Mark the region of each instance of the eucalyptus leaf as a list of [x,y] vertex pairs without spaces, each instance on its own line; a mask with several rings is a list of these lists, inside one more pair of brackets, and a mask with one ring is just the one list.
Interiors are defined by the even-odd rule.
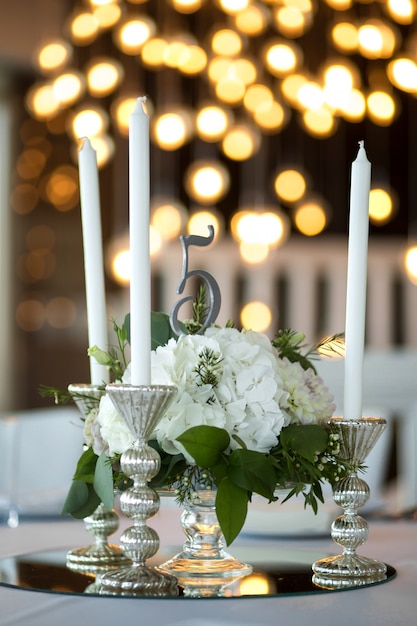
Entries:
[[166,345],[171,337],[173,336],[173,332],[170,325],[169,316],[163,313],[159,312],[151,312],[151,349],[154,350],[159,346]]
[[272,460],[266,455],[262,453],[246,449],[234,449],[230,456],[228,470],[228,476],[238,486],[251,492],[254,492],[270,500],[275,500],[274,491],[277,481],[276,474]]
[[97,462],[98,456],[96,455],[91,447],[88,447],[82,454],[78,461],[75,473],[73,478],[74,480],[83,481],[89,483],[93,483],[96,464]]
[[177,438],[177,439],[185,448],[195,461],[197,465],[203,468],[207,468],[218,463],[221,457],[221,453],[229,446],[230,441],[230,437],[226,430],[213,426],[201,425],[190,428]]
[[328,432],[322,427],[315,424],[300,425],[292,424],[282,430],[280,434],[280,440],[281,444],[285,450],[296,452],[308,460],[314,462],[317,455],[326,449],[328,442]]
[[216,497],[216,507],[217,517],[227,545],[230,545],[239,534],[246,520],[248,501],[248,491],[239,487],[229,479],[225,478],[218,486]]
[[71,511],[71,515],[76,519],[83,519],[94,513],[94,512],[101,502],[99,497],[94,490],[93,486],[87,483],[88,495],[86,502],[79,508],[75,510]]
[[61,512],[62,515],[71,514],[85,505],[88,499],[89,495],[89,491],[88,487],[86,483],[79,480],[73,480],[71,484],[62,509]]
[[93,484],[94,490],[105,507],[110,510],[113,508],[114,502],[113,473],[111,463],[103,451],[98,458],[96,465]]

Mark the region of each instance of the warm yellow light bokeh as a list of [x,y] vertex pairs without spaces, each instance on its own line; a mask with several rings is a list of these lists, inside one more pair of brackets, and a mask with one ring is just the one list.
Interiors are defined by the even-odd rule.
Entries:
[[200,236],[207,237],[209,233],[208,228],[209,225],[213,226],[214,230],[214,237],[211,246],[217,241],[221,234],[223,227],[223,225],[217,212],[213,210],[208,209],[196,211],[189,217],[187,228],[188,234],[198,235]]
[[68,43],[63,40],[57,40],[46,44],[41,48],[37,56],[37,62],[40,69],[45,72],[55,71],[61,69],[67,65],[72,55],[72,48],[69,43]]
[[243,125],[233,127],[227,131],[221,143],[222,149],[225,155],[230,159],[237,161],[242,161],[251,158],[259,147],[259,137],[255,131],[255,130]]
[[73,71],[69,72],[65,72],[57,76],[53,83],[53,95],[60,104],[68,106],[78,101],[85,91],[85,80],[84,75],[80,72]]
[[187,212],[185,206],[179,202],[168,198],[153,198],[151,206],[151,222],[154,227],[160,234],[163,239],[170,240],[177,238],[181,233],[187,221]]
[[355,25],[350,22],[340,22],[335,24],[332,30],[332,40],[336,47],[345,52],[351,53],[357,50],[358,46],[358,31]]
[[129,120],[130,116],[134,110],[137,102],[137,97],[133,96],[128,97],[123,97],[118,99],[114,101],[112,107],[111,106],[112,117],[116,122],[119,131],[123,136],[128,136],[129,130]]
[[377,124],[383,126],[390,125],[396,113],[396,105],[393,97],[388,92],[375,90],[367,96],[367,108],[370,118]]
[[98,20],[94,14],[87,12],[79,12],[72,20],[70,26],[72,40],[79,45],[88,45],[94,41],[99,31],[99,24]]
[[374,188],[370,190],[369,205],[369,217],[372,222],[378,225],[382,225],[388,222],[392,218],[394,209],[394,204],[392,196],[387,190],[380,188]]
[[281,211],[276,210],[271,207],[271,209],[257,210],[254,208],[243,208],[233,215],[231,222],[231,229],[232,235],[237,242],[252,245],[258,245],[272,247],[276,247],[282,244],[286,240],[289,229],[289,224],[287,216]]
[[240,316],[241,322],[243,327],[248,330],[252,330],[258,332],[263,332],[267,331],[272,321],[272,314],[270,308],[265,303],[255,301],[247,304],[243,307]]
[[239,35],[236,31],[229,29],[221,29],[214,33],[211,42],[211,46],[214,53],[218,55],[229,56],[236,56],[242,51],[242,41]]
[[124,71],[120,63],[110,58],[104,58],[100,59],[96,59],[91,61],[86,71],[88,87],[91,94],[96,97],[103,97],[112,93],[123,79]]
[[402,58],[394,59],[388,64],[387,71],[388,76],[393,85],[402,90],[409,93],[417,93],[417,64],[412,58]]
[[327,222],[326,212],[323,207],[318,202],[312,201],[307,201],[301,203],[296,209],[294,215],[294,221],[297,228],[304,235],[311,237],[318,235],[325,229]]
[[76,112],[72,120],[72,132],[75,139],[79,139],[83,137],[93,137],[102,133],[106,130],[108,123],[108,117],[104,110],[98,107],[92,108],[88,108],[82,109]]
[[264,32],[268,25],[269,19],[269,14],[264,6],[260,4],[252,4],[247,6],[247,8],[241,10],[235,15],[234,22],[237,29],[244,34],[248,36],[258,36]]
[[301,50],[288,42],[278,42],[267,46],[265,53],[265,60],[267,67],[271,74],[278,77],[283,77],[297,70],[302,57]]
[[290,202],[290,203],[299,201],[305,193],[307,185],[305,178],[300,171],[293,169],[286,169],[279,173],[274,180],[274,188],[276,193],[279,198],[286,202]]
[[176,150],[185,144],[190,137],[192,127],[191,120],[187,112],[180,110],[164,113],[154,119],[152,130],[152,136],[155,142],[161,147],[166,150]]
[[305,127],[311,135],[314,135],[320,138],[325,138],[330,136],[336,131],[336,121],[330,110],[326,106],[316,110],[309,110],[304,112],[302,119]]
[[193,162],[186,171],[184,182],[188,195],[196,201],[205,205],[212,205],[219,201],[228,191],[230,184],[230,176],[228,171],[223,164],[218,161],[211,161],[203,160]]
[[211,142],[217,142],[223,138],[232,121],[232,115],[230,111],[215,104],[211,104],[202,107],[198,112],[196,118],[196,128],[199,136],[206,141]]
[[417,285],[417,246],[413,245],[408,248],[405,254],[404,261],[406,272],[409,279],[412,283]]
[[265,261],[268,257],[270,250],[269,246],[267,244],[257,243],[250,243],[242,241],[239,245],[239,249],[242,260],[251,265],[259,264]]
[[156,29],[154,22],[150,18],[144,17],[132,18],[127,20],[117,28],[114,34],[114,39],[117,46],[127,55],[135,55],[139,53],[144,45],[151,37],[154,33]]

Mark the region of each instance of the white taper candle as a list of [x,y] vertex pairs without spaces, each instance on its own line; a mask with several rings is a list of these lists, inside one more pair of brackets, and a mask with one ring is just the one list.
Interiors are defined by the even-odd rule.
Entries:
[[129,217],[131,273],[130,282],[130,331],[131,353],[131,385],[149,385],[151,381],[150,355],[151,351],[151,277],[149,235],[150,217],[150,174],[149,119],[144,109],[145,96],[137,99],[135,108],[130,118],[129,129]]
[[356,160],[352,163],[351,178],[349,232],[346,311],[345,340],[346,347],[345,360],[344,395],[344,418],[349,419],[360,419],[362,415],[363,375],[363,367],[365,335],[367,270],[368,239],[369,233],[369,200],[371,176],[371,165],[367,158],[363,141],[360,141],[358,154]]
[[[85,281],[89,348],[95,345],[103,350],[107,350],[108,341],[105,288],[100,203],[98,171],[96,153],[88,138],[84,138],[82,145],[79,151],[79,174],[81,211],[84,255]],[[100,365],[94,358],[90,356],[90,368],[91,384],[96,385],[109,382],[109,372],[106,366]]]

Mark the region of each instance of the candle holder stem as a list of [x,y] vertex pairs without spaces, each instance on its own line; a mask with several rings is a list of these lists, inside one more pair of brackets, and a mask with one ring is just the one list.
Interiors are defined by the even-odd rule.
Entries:
[[173,387],[165,386],[138,386],[119,384],[107,386],[106,390],[118,411],[135,437],[135,443],[121,456],[121,470],[133,480],[133,485],[122,493],[120,500],[121,510],[125,515],[133,520],[133,526],[124,531],[120,539],[120,546],[127,557],[132,561],[131,565],[122,567],[117,571],[105,573],[101,578],[99,593],[103,595],[159,596],[178,596],[178,585],[175,577],[158,571],[146,565],[146,560],[156,554],[159,548],[159,538],[157,532],[146,525],[146,520],[158,512],[160,504],[159,495],[147,484],[158,473],[161,461],[158,452],[148,445],[147,441],[177,390]]
[[[116,532],[119,526],[119,519],[116,511],[108,509],[101,503],[94,512],[84,520],[86,529],[95,539],[94,543],[84,547],[75,548],[67,553],[67,567],[72,570],[86,573],[97,576],[102,572],[117,568],[129,562],[128,558],[124,555],[120,547],[107,541],[108,537]],[[103,389],[97,385],[81,384],[70,384],[68,388],[81,414],[86,418],[93,409],[97,406],[104,393]],[[95,583],[90,588],[89,592],[92,593],[96,591]]]
[[356,512],[369,500],[370,490],[366,482],[357,475],[358,469],[376,443],[386,426],[386,420],[380,418],[368,417],[357,420],[345,420],[339,417],[334,417],[329,420],[329,428],[332,433],[338,435],[340,446],[340,458],[346,461],[352,469],[345,477],[340,480],[333,492],[333,499],[345,512],[333,522],[331,529],[331,535],[334,542],[343,547],[343,553],[316,561],[313,565],[313,582],[321,587],[330,588],[339,588],[356,586],[384,580],[386,576],[387,566],[383,563],[357,554],[355,549],[365,543],[368,537],[368,523]]

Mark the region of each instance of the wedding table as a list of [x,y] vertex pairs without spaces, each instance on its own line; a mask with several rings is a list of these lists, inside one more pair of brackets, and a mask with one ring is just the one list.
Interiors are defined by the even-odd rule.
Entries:
[[[257,626],[261,624],[295,624],[299,626],[318,624],[325,626],[359,624],[410,626],[416,623],[417,605],[417,523],[413,521],[370,521],[369,539],[358,553],[383,561],[396,569],[397,575],[386,582],[355,589],[273,596],[251,596],[236,598],[140,598],[92,596],[80,593],[67,593],[29,590],[6,583],[8,564],[13,563],[13,556],[46,551],[65,550],[90,544],[92,539],[85,529],[83,522],[67,518],[49,519],[36,518],[23,521],[16,529],[0,526],[0,626],[71,626],[75,624],[106,625],[120,622],[125,626],[142,623],[165,626]],[[233,555],[247,562],[275,561],[297,559],[301,553],[311,555],[311,562],[326,555],[340,552],[328,536],[284,537],[243,533],[229,549]],[[179,520],[180,511],[174,502],[162,502],[161,509],[149,522],[159,533],[161,544],[159,556],[165,559],[179,551],[184,539]],[[128,520],[121,519],[119,531],[109,541],[116,542]]]

